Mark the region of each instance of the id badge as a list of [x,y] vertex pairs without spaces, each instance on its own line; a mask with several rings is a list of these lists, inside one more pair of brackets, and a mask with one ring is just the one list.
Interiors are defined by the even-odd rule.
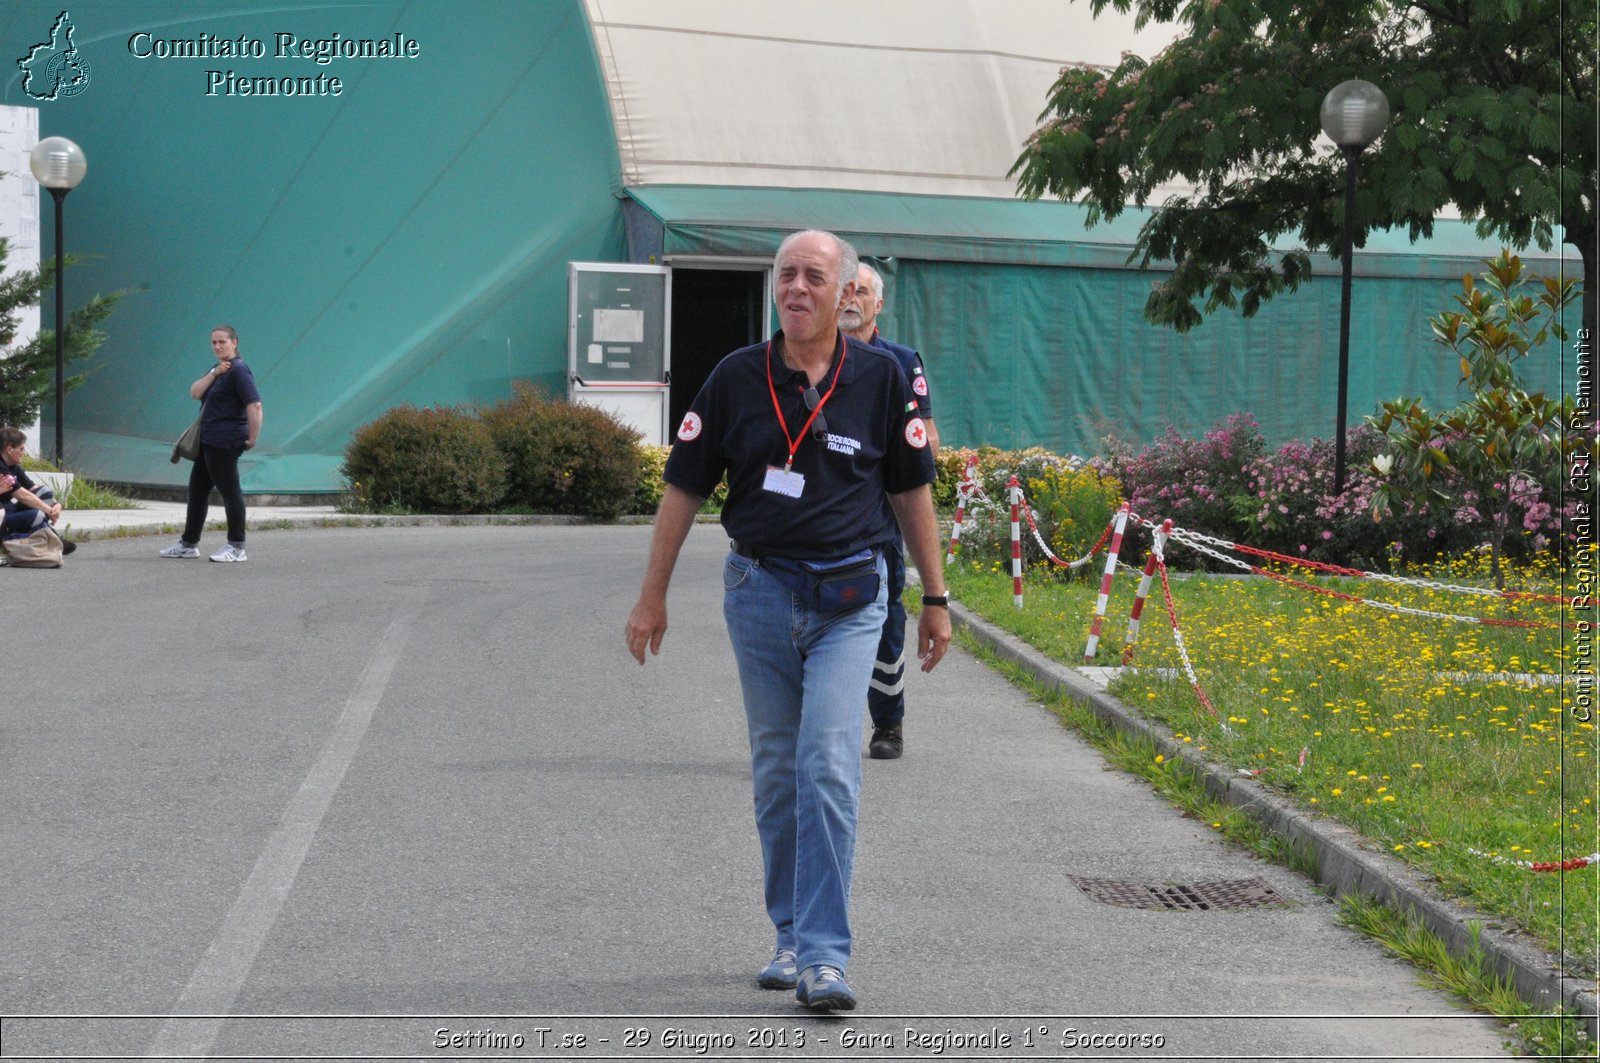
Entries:
[[763,486],[764,490],[773,492],[796,499],[800,498],[803,491],[805,480],[803,474],[769,465]]

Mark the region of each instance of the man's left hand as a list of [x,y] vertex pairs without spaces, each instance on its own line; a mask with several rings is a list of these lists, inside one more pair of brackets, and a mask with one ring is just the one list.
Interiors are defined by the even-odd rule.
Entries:
[[949,608],[940,606],[923,606],[919,617],[917,632],[917,657],[922,661],[921,670],[926,673],[932,671],[944,656],[951,640],[952,628]]

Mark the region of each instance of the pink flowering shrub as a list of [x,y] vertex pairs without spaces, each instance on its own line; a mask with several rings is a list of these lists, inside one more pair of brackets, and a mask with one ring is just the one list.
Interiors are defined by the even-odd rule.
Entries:
[[1231,500],[1251,490],[1246,470],[1265,456],[1265,442],[1252,415],[1240,413],[1231,416],[1198,439],[1186,439],[1171,427],[1154,443],[1137,452],[1122,441],[1110,436],[1103,441],[1108,455],[1096,464],[1121,483],[1134,512],[1157,522],[1170,517],[1177,525],[1218,535],[1237,526]]
[[[1368,424],[1351,428],[1346,435],[1346,484],[1343,496],[1332,495],[1335,444],[1330,440],[1292,441],[1270,451],[1252,416],[1235,413],[1195,440],[1170,430],[1138,452],[1120,440],[1106,439],[1107,456],[1095,463],[1120,482],[1135,512],[1155,523],[1170,517],[1178,527],[1234,542],[1300,558],[1385,570],[1398,563],[1418,563],[1479,548],[1483,539],[1466,511],[1476,503],[1470,492],[1458,494],[1450,504],[1410,504],[1396,507],[1379,522],[1372,517],[1372,494],[1382,482],[1374,463],[1388,440]],[[1557,510],[1557,476],[1544,484],[1525,477],[1513,483],[1514,516],[1524,534],[1507,552],[1521,557],[1550,545],[1559,534],[1562,514]],[[1221,563],[1176,546],[1168,554],[1174,565],[1218,569]],[[1141,532],[1123,553],[1131,560],[1148,548],[1149,536]]]

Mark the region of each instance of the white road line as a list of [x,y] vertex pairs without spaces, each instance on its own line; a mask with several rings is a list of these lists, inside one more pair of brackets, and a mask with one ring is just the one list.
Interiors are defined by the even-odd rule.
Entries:
[[218,932],[157,1035],[147,1055],[158,1057],[207,1057],[291,889],[316,832],[350,766],[427,597],[429,589],[425,583],[411,590],[355,685],[324,749],[288,806]]

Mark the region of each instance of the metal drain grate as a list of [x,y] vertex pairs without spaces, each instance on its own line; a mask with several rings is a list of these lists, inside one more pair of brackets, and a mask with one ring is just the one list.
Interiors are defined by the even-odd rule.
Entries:
[[1068,875],[1069,879],[1089,898],[1099,903],[1141,909],[1168,910],[1230,910],[1289,906],[1291,902],[1278,893],[1263,879],[1225,880],[1184,884],[1152,884]]

